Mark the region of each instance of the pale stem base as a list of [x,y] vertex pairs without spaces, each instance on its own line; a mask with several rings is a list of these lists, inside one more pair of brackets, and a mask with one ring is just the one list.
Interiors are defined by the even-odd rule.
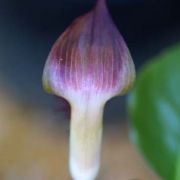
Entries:
[[74,180],[94,180],[98,174],[100,162],[101,136],[102,138],[102,123],[103,109],[104,105],[98,105],[97,103],[87,102],[79,107],[72,107],[71,117],[70,136],[70,159],[69,157],[70,165],[70,171],[72,176]]

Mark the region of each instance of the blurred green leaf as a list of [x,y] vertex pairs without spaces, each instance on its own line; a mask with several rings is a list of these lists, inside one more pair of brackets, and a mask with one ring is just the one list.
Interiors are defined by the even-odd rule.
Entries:
[[128,106],[129,104],[129,112],[131,119],[131,125],[130,136],[133,141],[141,151],[145,158],[157,173],[160,176],[164,179],[169,180],[180,180],[180,45],[168,49],[158,56],[153,59],[147,64],[144,66],[138,76],[135,89],[129,97]]

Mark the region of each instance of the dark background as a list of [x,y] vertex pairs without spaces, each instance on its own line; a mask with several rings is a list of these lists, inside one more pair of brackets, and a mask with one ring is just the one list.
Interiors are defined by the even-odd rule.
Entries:
[[[53,0],[49,1],[43,0],[0,0],[0,83],[8,85],[13,93],[18,97],[20,101],[29,103],[36,107],[46,109],[53,109],[55,106],[53,97],[47,94],[42,90],[41,79],[43,68],[45,61],[52,45],[57,38],[65,29],[77,16],[81,15],[89,10],[94,6],[95,2],[94,0]],[[137,69],[146,61],[158,53],[163,49],[175,43],[180,41],[180,6],[178,0],[108,0],[108,6],[112,16],[118,28],[124,37],[130,50]],[[105,117],[109,117],[113,115],[113,119],[118,119],[125,116],[124,98],[115,98],[108,103],[105,113]]]

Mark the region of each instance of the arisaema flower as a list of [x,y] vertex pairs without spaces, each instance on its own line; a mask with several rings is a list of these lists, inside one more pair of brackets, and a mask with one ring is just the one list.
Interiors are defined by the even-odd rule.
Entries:
[[102,130],[102,123],[103,109],[106,102],[115,95],[122,95],[129,90],[132,86],[135,79],[135,68],[129,51],[125,43],[123,38],[114,24],[107,8],[105,0],[98,0],[96,6],[91,11],[75,20],[65,31],[54,44],[51,50],[44,68],[43,79],[44,88],[51,93],[63,97],[68,100],[71,106],[70,145],[70,171],[73,179],[80,180],[94,180],[98,173]]

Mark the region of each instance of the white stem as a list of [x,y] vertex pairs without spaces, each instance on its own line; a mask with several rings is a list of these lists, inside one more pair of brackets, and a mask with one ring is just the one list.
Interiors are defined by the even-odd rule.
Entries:
[[74,180],[94,180],[98,174],[100,161],[101,138],[102,134],[102,120],[104,103],[102,106],[101,104],[96,102],[96,101],[83,101],[84,103],[83,102],[80,106],[76,106],[78,105],[72,107],[71,116],[70,139],[70,171],[72,176]]

